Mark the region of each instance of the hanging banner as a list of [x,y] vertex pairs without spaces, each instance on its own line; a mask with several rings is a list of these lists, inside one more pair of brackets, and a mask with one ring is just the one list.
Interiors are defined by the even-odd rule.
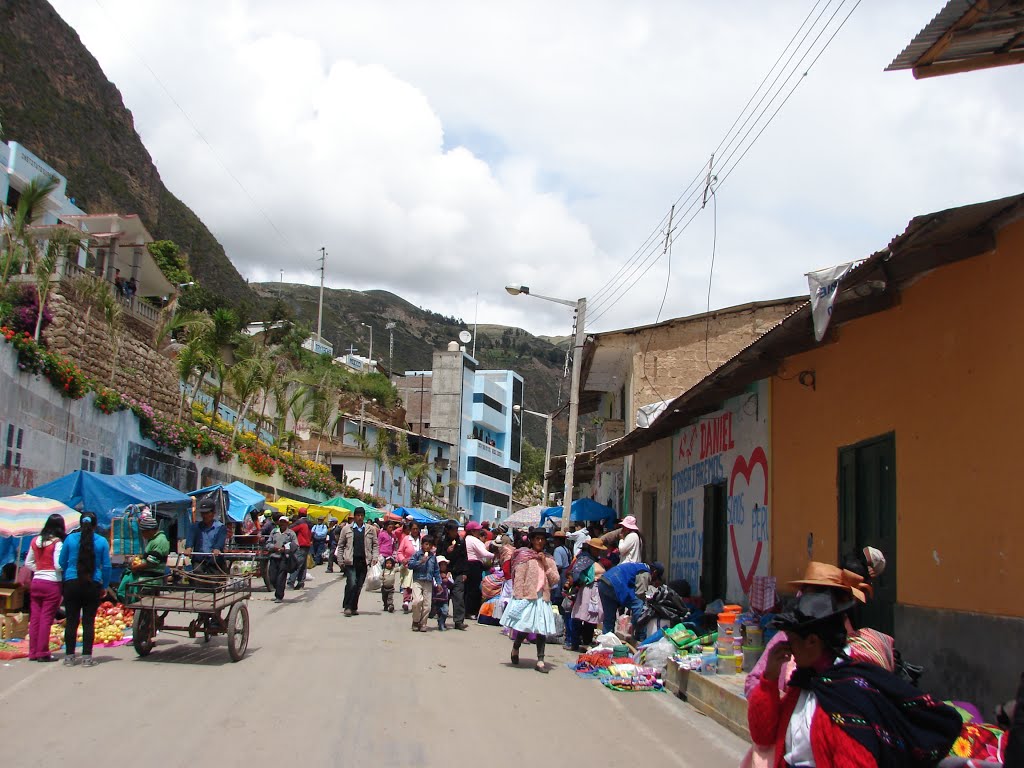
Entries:
[[820,342],[824,338],[832,313],[835,300],[841,280],[855,266],[853,262],[807,273],[812,314],[816,340]]

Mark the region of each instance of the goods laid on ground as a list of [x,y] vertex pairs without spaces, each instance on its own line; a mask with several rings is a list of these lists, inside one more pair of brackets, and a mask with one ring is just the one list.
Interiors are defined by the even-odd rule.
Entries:
[[612,649],[600,649],[581,654],[575,663],[568,665],[578,676],[598,679],[602,684],[610,689],[620,691],[659,691],[664,690],[661,671],[638,663],[626,653]]

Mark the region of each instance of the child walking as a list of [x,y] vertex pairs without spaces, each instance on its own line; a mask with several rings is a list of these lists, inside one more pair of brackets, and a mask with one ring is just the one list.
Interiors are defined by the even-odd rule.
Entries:
[[440,576],[440,583],[434,586],[432,601],[438,624],[439,631],[445,631],[449,611],[450,589],[454,582],[452,577],[449,573],[449,561],[443,556],[438,556],[437,559]]
[[411,607],[412,617],[412,631],[417,632],[426,632],[428,619],[432,602],[433,588],[441,583],[440,573],[434,551],[434,538],[428,535],[422,539],[421,549],[411,557],[407,565],[413,576],[412,591],[413,598]]
[[384,562],[381,590],[384,611],[393,613],[395,611],[394,602],[394,595],[396,582],[399,572],[393,557],[387,557]]

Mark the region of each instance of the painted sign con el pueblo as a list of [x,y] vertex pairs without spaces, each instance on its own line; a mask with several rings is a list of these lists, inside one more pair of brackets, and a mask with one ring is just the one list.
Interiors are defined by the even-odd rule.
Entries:
[[[673,439],[673,456],[670,573],[672,579],[687,579],[696,594],[699,588],[704,552],[704,518],[705,486],[724,483],[727,495],[726,513],[728,517],[727,540],[728,575],[726,599],[739,602],[749,593],[754,577],[768,574],[770,560],[768,384],[760,381],[752,391],[727,401],[724,409],[708,415],[680,431]],[[709,600],[722,595],[704,595]]]

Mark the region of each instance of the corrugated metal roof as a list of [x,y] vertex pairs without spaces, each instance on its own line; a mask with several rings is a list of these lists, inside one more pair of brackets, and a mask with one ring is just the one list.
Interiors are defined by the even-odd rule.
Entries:
[[[949,0],[945,6],[885,70],[889,71],[915,69],[915,76],[924,75],[930,66],[939,70],[955,63],[978,60],[978,69],[998,62],[986,63],[979,60],[987,57],[1024,52],[1024,0]],[[920,60],[941,42],[941,48],[932,52],[925,63]],[[948,34],[949,40],[942,42]]]
[[[938,266],[987,252],[994,246],[996,232],[1010,220],[1024,215],[1024,198],[1023,194],[997,200],[947,210],[913,218],[903,233],[892,240],[888,247],[870,256],[844,277],[841,285],[842,295],[835,307],[831,328],[895,305],[898,289]],[[772,375],[783,359],[817,347],[808,301],[690,389],[674,399],[649,428],[635,430],[598,453],[598,461],[609,460],[634,453],[642,447],[672,434],[702,414],[718,409],[723,401],[740,393],[754,381]],[[878,282],[886,287],[879,292],[873,286]]]

